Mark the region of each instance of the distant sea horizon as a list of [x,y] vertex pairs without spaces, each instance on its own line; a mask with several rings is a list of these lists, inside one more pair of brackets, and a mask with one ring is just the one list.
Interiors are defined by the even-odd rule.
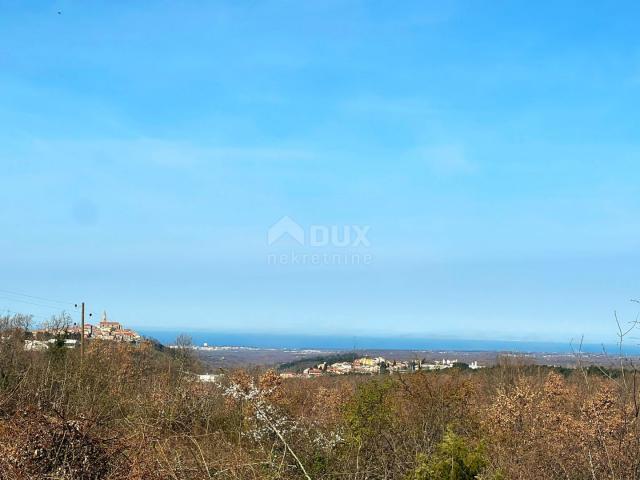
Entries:
[[[212,346],[248,347],[267,349],[290,349],[301,350],[306,349],[329,350],[407,350],[434,351],[477,351],[531,353],[554,353],[565,354],[581,352],[593,354],[604,353],[614,356],[619,354],[619,346],[612,343],[584,343],[580,345],[579,340],[572,342],[525,340],[505,340],[393,336],[316,335],[306,334],[254,333],[235,333],[197,330],[165,330],[140,328],[139,333],[146,337],[155,339],[165,345],[175,344],[176,339],[181,333],[190,336],[194,345],[201,346],[205,343]],[[629,343],[623,346],[623,353],[631,355],[640,355],[640,346]]]

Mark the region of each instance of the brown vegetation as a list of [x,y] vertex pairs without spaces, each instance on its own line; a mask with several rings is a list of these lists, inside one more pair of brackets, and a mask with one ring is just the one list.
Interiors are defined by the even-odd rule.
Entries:
[[22,345],[25,321],[5,318],[0,323],[0,479],[298,479],[308,478],[383,479],[630,479],[639,477],[640,451],[635,370],[628,368],[609,376],[579,369],[560,372],[550,368],[506,364],[476,372],[453,369],[441,372],[366,377],[358,376],[282,379],[273,372],[229,372],[220,384],[197,382],[192,374],[200,367],[187,351],[163,352],[150,343],[134,346],[104,342],[90,342],[82,362],[78,351],[55,346],[46,352],[25,352]]

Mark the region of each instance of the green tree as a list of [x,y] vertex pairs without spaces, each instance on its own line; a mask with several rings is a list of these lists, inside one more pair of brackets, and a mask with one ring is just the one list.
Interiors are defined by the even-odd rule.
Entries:
[[[418,459],[418,465],[409,476],[409,480],[473,480],[487,477],[479,477],[487,467],[487,461],[482,446],[470,448],[462,437],[456,434],[449,428],[446,432],[442,440],[438,445],[435,453],[431,456],[421,455]],[[498,476],[492,476],[493,480],[499,480]]]
[[389,380],[383,381],[371,381],[360,385],[356,394],[347,406],[345,416],[348,427],[348,439],[358,446],[362,446],[369,440],[378,435],[390,426],[393,417],[389,403],[385,400],[393,387],[393,383]]

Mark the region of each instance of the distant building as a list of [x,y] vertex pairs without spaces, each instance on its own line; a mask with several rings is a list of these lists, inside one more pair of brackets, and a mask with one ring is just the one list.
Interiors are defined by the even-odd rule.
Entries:
[[[84,331],[84,336],[85,338],[89,338],[93,336],[94,334],[94,326],[90,324],[86,323],[85,322]],[[81,326],[75,324],[67,330],[67,333],[76,335],[80,336]]]
[[107,317],[107,315],[106,311],[103,311],[103,315],[101,320],[99,324],[99,329],[103,331],[109,331],[120,330],[122,329],[122,325],[118,322],[109,321]]
[[131,342],[135,342],[141,339],[140,335],[136,332],[130,329],[125,329],[120,322],[109,321],[106,311],[104,311],[100,322],[95,330],[94,338],[105,340]]
[[210,383],[214,383],[224,376],[223,374],[204,374],[200,375],[197,375],[198,381],[203,382]]
[[24,350],[29,351],[43,351],[48,349],[48,343],[44,341],[38,340],[25,340],[24,345]]
[[371,367],[376,365],[376,363],[374,359],[366,357],[362,357],[364,358],[359,358],[353,361],[354,366],[361,367]]
[[64,342],[64,346],[67,348],[74,348],[80,345],[80,341],[76,339],[65,339]]
[[333,374],[342,375],[350,373],[353,371],[353,365],[348,362],[339,362],[333,364],[327,368],[328,372]]
[[373,358],[364,357],[357,359],[353,362],[353,371],[357,373],[376,374],[380,373],[382,369],[386,368],[387,363],[385,359],[381,357]]
[[388,367],[388,369],[392,372],[408,372],[413,370],[413,362],[403,361],[399,362],[393,361]]

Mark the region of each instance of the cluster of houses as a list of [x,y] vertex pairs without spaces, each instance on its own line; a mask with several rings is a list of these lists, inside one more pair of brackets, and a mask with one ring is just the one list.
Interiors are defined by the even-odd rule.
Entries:
[[[403,373],[408,373],[423,370],[439,370],[451,368],[460,363],[456,360],[444,359],[441,361],[437,360],[430,364],[424,360],[413,360],[405,361],[387,360],[382,357],[363,357],[357,359],[352,362],[339,362],[331,364],[324,362],[319,364],[314,367],[306,368],[302,374],[290,372],[284,372],[279,375],[284,378],[301,377],[313,377],[325,375],[368,374],[378,374],[394,372]],[[484,367],[480,365],[475,361],[467,365],[471,370],[476,370]]]
[[[24,343],[24,350],[31,351],[43,351],[48,349],[50,345],[54,344],[58,340],[55,338],[51,338],[47,340],[31,340],[27,339]],[[65,339],[63,340],[65,348],[74,348],[79,345],[79,341],[76,339]]]
[[[97,339],[127,342],[135,342],[140,341],[141,337],[138,333],[130,329],[124,328],[122,324],[108,319],[106,312],[103,312],[102,318],[98,325],[85,324],[84,334],[85,338],[93,338]],[[80,328],[77,326],[77,333],[79,334]]]
[[[59,337],[63,337],[64,345],[69,348],[73,348],[79,345],[81,332],[82,327],[75,324],[73,326],[63,327],[54,329],[48,328],[39,329],[31,331],[33,339],[25,340],[25,350],[43,350],[47,349],[49,345],[56,342]],[[103,312],[101,321],[96,325],[89,324],[85,323],[83,335],[87,339],[95,339],[111,341],[135,343],[141,341],[141,336],[133,330],[124,328],[122,324],[108,319],[106,312]]]

